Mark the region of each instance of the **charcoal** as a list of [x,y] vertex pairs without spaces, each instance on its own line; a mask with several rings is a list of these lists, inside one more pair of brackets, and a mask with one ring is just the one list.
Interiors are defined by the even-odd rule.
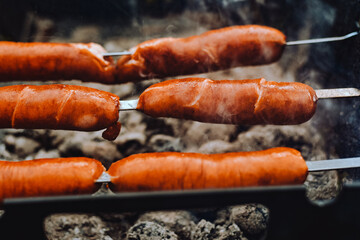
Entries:
[[86,214],[55,214],[46,218],[44,224],[44,229],[47,239],[52,240],[56,240],[60,239],[64,240],[83,239],[94,239],[111,240],[112,238],[106,234],[107,228],[102,220],[97,216]]
[[196,225],[196,227],[192,236],[192,240],[206,239],[210,240],[212,239],[216,239],[217,235],[216,229],[214,224],[210,222],[203,219]]
[[179,239],[190,239],[192,231],[196,226],[194,222],[196,219],[190,212],[186,211],[159,211],[157,212],[151,212],[141,215],[138,221],[150,221],[155,222],[163,226],[165,226],[178,235]]
[[148,221],[143,221],[137,223],[128,230],[127,237],[128,240],[139,240],[137,239],[146,240],[163,240],[161,239],[177,240],[178,238],[176,234],[165,227],[164,227],[157,223]]
[[257,235],[261,234],[265,232],[267,228],[269,219],[269,210],[263,206],[259,204],[248,204],[244,205],[231,207],[230,220],[240,227],[241,230],[250,235]]

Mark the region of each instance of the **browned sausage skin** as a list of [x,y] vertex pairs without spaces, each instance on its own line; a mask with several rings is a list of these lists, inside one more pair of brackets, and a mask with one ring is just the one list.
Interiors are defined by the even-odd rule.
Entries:
[[243,80],[212,80],[204,78],[187,78],[170,80],[155,84],[146,89],[140,96],[137,109],[153,117],[170,117],[194,120],[202,122],[251,125],[260,124],[275,124],[279,125],[294,124],[300,124],[310,119],[314,114],[316,109],[317,97],[315,91],[310,87],[304,84],[293,82],[274,82],[263,79]]
[[0,81],[27,80],[69,80],[76,79],[84,81],[107,83],[114,83],[114,72],[115,66],[111,57],[104,59],[102,54],[106,52],[104,48],[98,44],[92,43],[85,44],[81,43],[40,43],[0,42]]
[[95,131],[110,127],[120,130],[120,126],[117,122],[119,115],[119,97],[113,94],[95,89],[86,87],[70,85],[56,85],[44,85],[40,86],[24,85],[18,85],[3,87],[0,88],[0,128],[46,129],[57,129],[87,131]]
[[110,188],[116,192],[125,191],[174,190],[191,189],[216,188],[224,188],[254,186],[295,184],[301,184],[305,181],[308,169],[306,163],[299,152],[294,149],[281,147],[261,151],[251,152],[226,153],[218,154],[182,153],[173,152],[151,153],[137,154],[118,161],[110,166],[108,173],[111,177],[111,181]]
[[282,53],[286,42],[286,38],[283,33],[273,28],[264,26],[252,25],[246,25],[242,26],[233,26],[207,32],[200,35],[186,38],[163,38],[151,40],[142,43],[131,49],[132,55],[122,57],[117,61],[116,72],[117,82],[135,81],[157,77],[165,77],[200,73],[226,69],[233,67],[268,64],[277,61],[280,57]]
[[40,196],[79,194],[93,193],[100,187],[96,185],[95,182],[105,170],[102,164],[98,160],[81,157],[77,157],[74,158],[41,159],[15,162],[11,161],[0,161],[0,202],[5,198]]

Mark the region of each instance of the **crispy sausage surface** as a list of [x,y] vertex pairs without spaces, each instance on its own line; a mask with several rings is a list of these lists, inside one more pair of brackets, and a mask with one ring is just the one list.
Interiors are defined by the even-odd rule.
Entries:
[[121,160],[111,165],[108,172],[111,177],[111,183],[110,188],[115,191],[168,190],[215,188],[222,188],[252,186],[296,184],[300,184],[304,182],[306,178],[308,169],[306,163],[298,150],[280,147],[262,151],[215,154],[183,153],[172,152],[152,153],[136,154]]
[[119,97],[113,94],[95,89],[86,87],[70,85],[43,85],[39,86],[27,85],[17,85],[4,87],[0,87],[0,128],[46,129],[59,129],[68,130],[91,131],[99,130],[110,127],[120,129],[120,125],[117,122],[119,115]]
[[94,159],[79,157],[74,158],[41,159],[15,162],[11,161],[0,161],[0,202],[5,198],[22,197],[60,195],[94,193],[99,187],[95,184],[95,180],[98,179],[105,169],[101,163]]
[[280,125],[291,124],[300,124],[310,119],[314,114],[316,109],[317,97],[315,91],[310,87],[304,84],[293,82],[274,82],[263,79],[243,80],[212,80],[204,78],[187,78],[170,80],[155,84],[146,89],[140,96],[137,109],[153,117],[170,117],[194,120],[202,122],[252,125],[259,124],[276,124]]
[[104,60],[102,53],[106,52],[101,45],[93,43],[84,44],[82,43],[40,43],[0,42],[0,81],[27,80],[67,80],[76,79],[84,81],[88,81],[106,83],[113,83],[115,66],[111,57]]
[[284,34],[273,28],[263,26],[251,25],[246,25],[242,26],[235,26],[209,31],[200,35],[186,38],[163,38],[151,40],[142,43],[131,49],[132,55],[122,57],[117,61],[116,72],[117,82],[122,82],[133,81],[158,77],[167,77],[171,76],[192,74],[227,69],[232,67],[267,64],[277,61],[282,54],[286,41]]

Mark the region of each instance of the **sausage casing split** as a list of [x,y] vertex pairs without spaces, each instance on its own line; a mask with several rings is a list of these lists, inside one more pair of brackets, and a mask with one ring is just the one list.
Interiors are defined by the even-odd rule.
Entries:
[[110,188],[115,191],[135,191],[197,189],[208,188],[223,188],[253,186],[297,184],[301,184],[305,181],[308,169],[306,163],[298,150],[280,147],[261,151],[214,154],[186,153],[170,152],[137,154],[118,161],[110,166],[108,173],[111,177],[111,181]]
[[105,170],[104,166],[97,160],[83,157],[78,157],[74,158],[39,159],[33,160],[15,162],[11,161],[0,161],[0,200],[7,198],[21,197],[42,196],[58,195],[79,194],[88,194],[95,192],[98,188],[95,182]]
[[274,124],[278,125],[293,124],[300,124],[310,119],[314,114],[316,109],[317,97],[315,91],[307,85],[295,82],[274,82],[263,79],[243,80],[212,80],[204,78],[187,78],[170,80],[155,84],[146,89],[140,96],[137,109],[153,117],[170,117],[193,120],[202,122],[251,125],[260,124]]
[[76,79],[84,81],[88,81],[106,83],[114,83],[114,75],[115,65],[112,58],[103,59],[102,53],[106,52],[104,48],[98,44],[92,43],[85,44],[81,43],[40,43],[0,42],[0,81],[27,80],[69,80]]
[[117,62],[116,73],[117,82],[122,82],[133,81],[158,77],[166,77],[207,72],[226,69],[233,67],[267,64],[272,63],[278,60],[282,54],[286,41],[286,37],[280,31],[270,27],[254,25],[245,25],[243,26],[233,26],[207,32],[200,35],[186,38],[163,38],[146,41],[129,50],[131,55],[121,57]]
[[120,125],[117,122],[119,115],[119,97],[113,94],[95,89],[86,87],[70,85],[43,85],[39,86],[27,85],[19,85],[0,87],[0,128],[46,129],[57,129],[87,131],[95,131],[114,126],[120,129]]

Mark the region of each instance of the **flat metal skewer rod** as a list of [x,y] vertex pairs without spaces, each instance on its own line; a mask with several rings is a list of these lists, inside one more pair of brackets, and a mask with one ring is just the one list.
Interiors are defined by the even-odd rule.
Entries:
[[103,172],[101,176],[96,180],[96,183],[109,183],[111,182],[111,178],[109,174],[107,172]]
[[[350,38],[359,34],[359,32],[352,32],[348,34],[343,36],[335,37],[321,38],[315,39],[303,40],[291,41],[286,43],[287,46],[298,45],[308,44],[319,43],[330,42],[337,41],[341,41]],[[106,56],[119,56],[130,55],[133,53],[129,51],[122,51],[120,52],[104,53],[101,55]]]
[[335,98],[354,97],[359,97],[360,95],[360,90],[356,88],[337,88],[335,89],[325,89],[315,90],[316,94],[319,99]]
[[350,158],[336,159],[328,160],[310,161],[306,161],[306,163],[308,167],[308,171],[310,172],[323,171],[332,170],[336,170],[352,168],[356,168],[360,167],[360,157],[353,157],[355,158]]
[[122,52],[118,52],[104,53],[101,55],[105,56],[119,56],[130,55],[133,53],[129,51],[120,51]]
[[286,43],[287,46],[296,45],[308,44],[319,43],[327,42],[340,41],[350,38],[359,34],[358,32],[353,32],[346,35],[337,37],[320,38],[316,39],[303,40],[291,41]]
[[131,110],[136,110],[137,105],[138,103],[138,99],[134,100],[121,100],[120,103],[120,109],[118,110],[122,111]]

